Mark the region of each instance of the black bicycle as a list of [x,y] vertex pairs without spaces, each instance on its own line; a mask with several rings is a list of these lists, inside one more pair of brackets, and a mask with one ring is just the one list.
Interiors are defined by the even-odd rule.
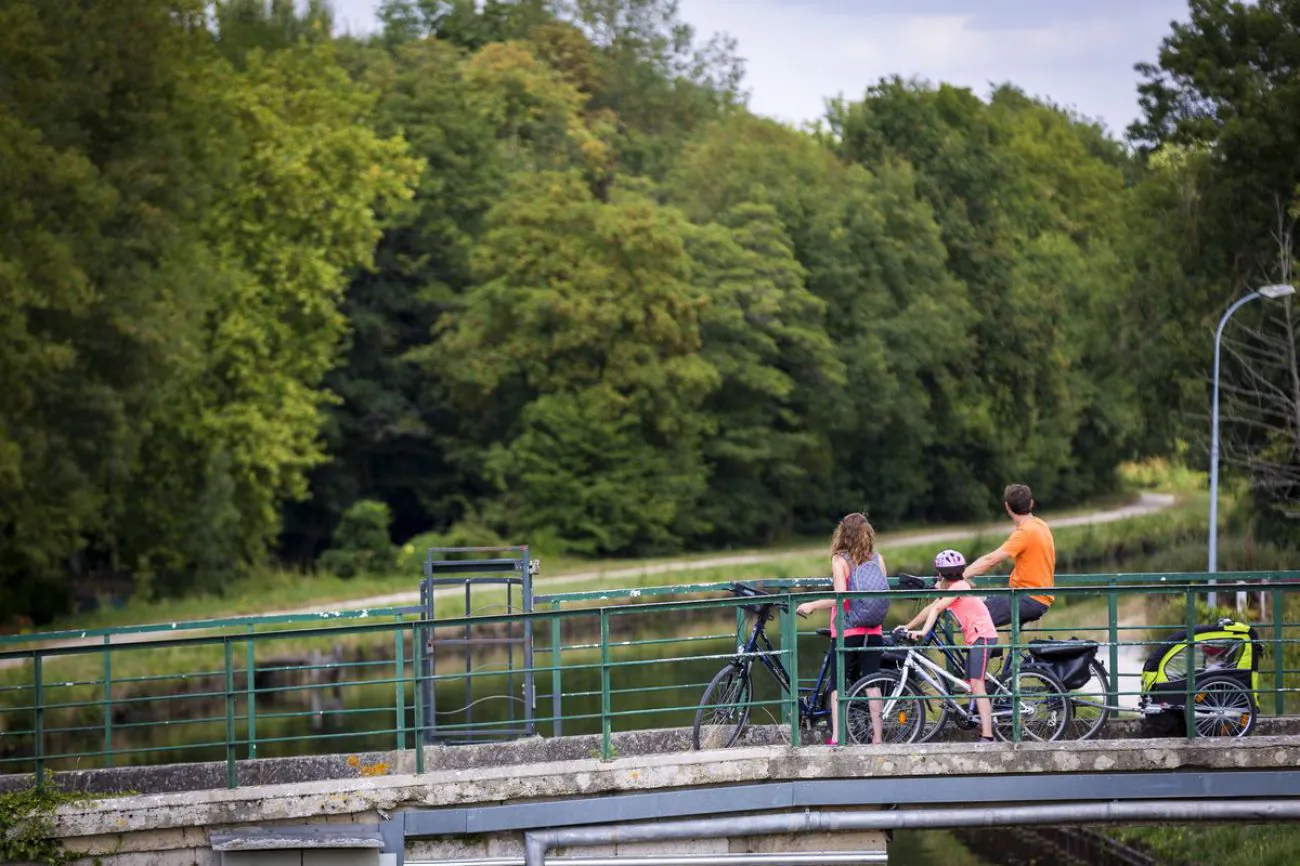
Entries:
[[[792,679],[766,634],[766,623],[775,618],[774,610],[790,613],[787,604],[773,601],[761,601],[743,606],[755,619],[749,638],[736,655],[716,673],[706,688],[695,716],[692,737],[692,749],[729,748],[739,741],[749,723],[753,701],[753,675],[755,662],[770,671],[784,695],[790,695]],[[799,687],[798,709],[800,727],[811,732],[820,724],[829,724],[831,713],[828,697],[834,686],[828,673],[836,645],[831,642],[823,659],[816,682],[812,687]],[[924,719],[909,706],[898,706],[897,716],[884,719],[884,742],[911,742],[918,735],[913,729]],[[871,740],[871,721],[866,702],[854,702],[847,709],[846,739],[854,744],[869,744]],[[730,590],[739,597],[756,599],[770,598],[771,594],[742,583],[733,583]],[[882,671],[872,685],[888,687],[892,672]],[[817,634],[830,638],[829,628],[817,630]],[[851,695],[858,692],[857,683],[846,689]]]

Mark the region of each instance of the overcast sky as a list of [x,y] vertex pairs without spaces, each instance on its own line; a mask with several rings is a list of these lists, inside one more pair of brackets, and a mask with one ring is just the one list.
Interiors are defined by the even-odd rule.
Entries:
[[[746,83],[752,111],[795,123],[820,117],[826,98],[840,94],[854,99],[883,76],[897,74],[962,85],[985,97],[993,84],[1010,81],[1034,96],[1045,97],[1105,123],[1118,136],[1137,115],[1135,62],[1153,61],[1172,20],[1187,18],[1187,0],[679,0],[681,15],[703,38],[722,30],[737,38],[739,55],[746,59]],[[359,33],[377,28],[374,13],[380,0],[334,0],[338,29]]]

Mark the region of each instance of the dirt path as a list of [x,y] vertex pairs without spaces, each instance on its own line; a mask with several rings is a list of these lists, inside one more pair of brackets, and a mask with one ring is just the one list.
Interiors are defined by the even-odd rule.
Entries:
[[[603,578],[616,579],[657,574],[686,572],[723,567],[752,565],[826,552],[826,547],[821,545],[816,547],[739,555],[727,555],[674,561],[619,569],[579,572],[543,577],[534,588],[538,591],[550,593],[568,586]],[[1122,507],[1052,520],[1051,527],[1063,528],[1114,522],[1146,515],[1169,508],[1175,503],[1175,495],[1143,492],[1135,502]],[[878,540],[879,549],[887,553],[889,547],[965,540],[980,534],[1010,533],[1010,523],[1002,522],[981,526],[908,533],[883,533]],[[347,609],[383,607],[418,603],[418,590],[372,597],[345,602]],[[267,613],[282,614],[312,613],[314,608],[301,608]],[[435,593],[441,596],[461,592],[460,588],[452,587]]]
[[[736,555],[726,555],[680,560],[617,569],[577,572],[543,577],[534,589],[549,593],[577,584],[658,574],[691,572],[721,567],[754,565],[802,556],[816,555],[825,551],[825,545],[815,547]],[[1108,523],[1139,517],[1169,508],[1175,501],[1174,495],[1143,492],[1133,504],[1051,520],[1052,527],[1061,528]],[[889,547],[917,544],[938,544],[969,539],[978,534],[995,534],[1009,532],[1010,523],[1003,521],[982,526],[942,529],[920,532],[882,534],[877,544],[886,552]],[[335,603],[336,610],[358,610],[418,604],[419,590],[344,601]],[[140,643],[177,637],[178,631],[168,631],[114,635],[113,644]],[[41,648],[87,646],[102,646],[102,638],[95,637],[42,643]],[[259,616],[318,613],[321,605],[308,608],[296,608],[262,612]],[[435,593],[440,596],[463,592],[460,587],[448,587]],[[7,667],[22,660],[0,661],[0,667]],[[186,630],[185,636],[197,636],[203,632]]]

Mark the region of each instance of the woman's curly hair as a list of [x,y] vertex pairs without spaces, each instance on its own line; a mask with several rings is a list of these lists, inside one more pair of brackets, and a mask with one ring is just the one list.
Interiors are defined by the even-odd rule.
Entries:
[[831,539],[831,556],[842,553],[855,565],[865,562],[873,555],[875,544],[875,530],[864,514],[856,512],[844,516],[836,528]]

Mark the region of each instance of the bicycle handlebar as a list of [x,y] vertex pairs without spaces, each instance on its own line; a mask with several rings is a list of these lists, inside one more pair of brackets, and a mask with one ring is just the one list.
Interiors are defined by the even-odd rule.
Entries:
[[903,626],[897,626],[892,630],[891,634],[895,641],[910,644],[924,643],[925,639],[928,639],[928,635],[923,639],[914,639],[908,635],[906,628]]
[[[745,598],[769,597],[774,594],[759,589],[750,585],[738,582],[733,582],[730,587],[730,591],[736,595]],[[784,612],[788,612],[789,608],[787,604],[774,601],[761,602],[757,607],[776,607]],[[747,608],[754,607],[746,605]]]

